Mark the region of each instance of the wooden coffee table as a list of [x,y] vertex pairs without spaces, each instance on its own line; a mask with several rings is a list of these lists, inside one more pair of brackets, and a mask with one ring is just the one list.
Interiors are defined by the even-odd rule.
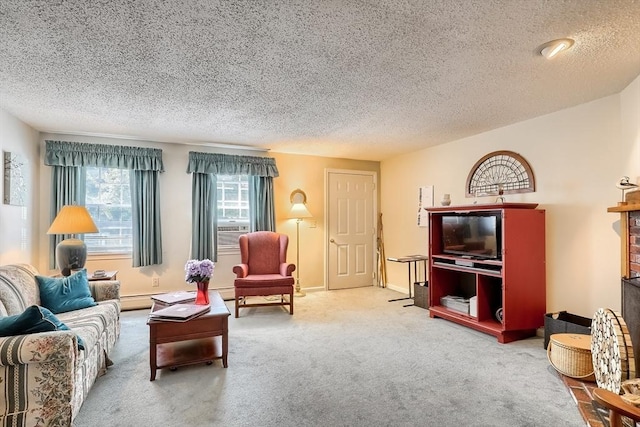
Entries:
[[[228,318],[230,313],[219,293],[215,291],[209,291],[210,311],[196,318],[183,322],[164,321],[148,319],[150,335],[150,368],[151,372],[150,381],[155,381],[156,369],[169,368],[200,363],[211,363],[215,360],[222,359],[223,368],[227,368],[228,338]],[[151,312],[167,306],[154,303]]]

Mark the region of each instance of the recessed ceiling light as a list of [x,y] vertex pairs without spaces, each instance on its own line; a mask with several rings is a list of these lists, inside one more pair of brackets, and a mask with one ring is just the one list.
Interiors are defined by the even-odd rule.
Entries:
[[540,50],[540,54],[549,60],[555,57],[560,53],[569,49],[573,46],[574,40],[566,38],[564,39],[559,39],[548,42],[541,46]]

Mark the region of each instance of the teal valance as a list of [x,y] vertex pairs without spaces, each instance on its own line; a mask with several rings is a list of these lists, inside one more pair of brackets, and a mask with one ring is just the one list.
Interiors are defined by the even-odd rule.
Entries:
[[217,175],[242,175],[272,177],[278,177],[279,173],[275,163],[275,159],[268,157],[244,156],[213,153],[189,152],[189,160],[187,173],[205,173]]
[[158,171],[163,172],[162,149],[96,144],[46,140],[45,165],[54,166],[62,166],[103,167],[136,170]]

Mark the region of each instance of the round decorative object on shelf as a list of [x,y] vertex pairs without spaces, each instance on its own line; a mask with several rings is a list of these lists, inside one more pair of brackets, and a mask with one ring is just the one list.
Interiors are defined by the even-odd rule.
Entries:
[[628,379],[635,378],[635,362],[631,337],[627,325],[620,314],[610,309],[601,308],[596,311],[592,321],[592,330],[591,349],[593,366],[596,380],[598,387],[614,392],[619,394],[622,382]]
[[497,320],[501,323],[503,323],[503,309],[501,306],[495,313],[496,320]]
[[441,205],[444,206],[448,206],[452,203],[451,202],[450,194],[444,194],[441,201]]

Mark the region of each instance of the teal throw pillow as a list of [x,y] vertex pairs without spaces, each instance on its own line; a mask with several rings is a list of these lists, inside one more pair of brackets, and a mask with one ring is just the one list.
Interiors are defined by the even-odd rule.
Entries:
[[[71,330],[50,311],[44,307],[32,305],[19,315],[9,316],[0,318],[0,336],[2,337],[53,331],[64,330]],[[77,335],[79,349],[84,349],[84,341]]]
[[91,294],[88,283],[86,269],[83,269],[67,277],[54,277],[36,276],[39,285],[41,304],[56,314],[89,307],[97,305]]

